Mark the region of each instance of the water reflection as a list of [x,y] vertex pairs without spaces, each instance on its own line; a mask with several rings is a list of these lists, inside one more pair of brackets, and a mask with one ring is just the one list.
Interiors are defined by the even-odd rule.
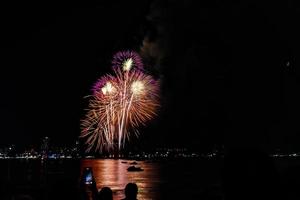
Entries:
[[155,199],[159,199],[159,191],[160,173],[160,167],[154,163],[147,163],[143,161],[138,161],[136,166],[138,166],[144,169],[144,171],[134,172],[128,172],[127,169],[130,165],[130,161],[110,159],[99,159],[95,160],[91,159],[87,159],[81,161],[81,172],[84,167],[92,167],[93,171],[97,184],[97,188],[100,189],[105,186],[110,187],[113,191],[114,195],[114,199],[120,199],[124,198],[124,189],[127,183],[132,182],[136,183],[139,189],[138,196],[139,200],[146,199],[144,200]]

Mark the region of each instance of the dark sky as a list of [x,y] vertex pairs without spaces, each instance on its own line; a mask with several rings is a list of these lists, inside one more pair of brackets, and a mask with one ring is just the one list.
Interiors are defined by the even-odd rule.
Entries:
[[210,148],[213,144],[246,145],[256,145],[274,148],[297,149],[300,143],[299,128],[299,82],[296,67],[296,61],[299,56],[299,33],[297,19],[299,19],[299,5],[291,0],[276,3],[272,1],[188,1],[147,1],[100,1],[94,4],[78,4],[73,2],[21,3],[7,3],[1,5],[1,52],[0,87],[1,91],[0,106],[0,145],[14,144],[25,147],[38,144],[43,136],[49,136],[55,144],[73,144],[80,131],[79,125],[80,119],[84,115],[87,102],[83,97],[90,94],[90,87],[97,78],[110,72],[110,60],[114,52],[125,49],[132,49],[142,52],[149,69],[156,77],[160,77],[162,83],[160,116],[143,129],[140,142],[149,146],[157,145],[186,146],[199,149]]

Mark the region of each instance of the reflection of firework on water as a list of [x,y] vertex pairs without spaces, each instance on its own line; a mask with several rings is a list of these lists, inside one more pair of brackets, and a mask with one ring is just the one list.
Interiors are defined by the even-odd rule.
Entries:
[[132,132],[136,135],[138,134],[137,129],[140,124],[146,125],[144,124],[155,116],[158,105],[158,96],[159,88],[158,81],[153,80],[151,76],[147,75],[141,71],[143,65],[140,57],[134,52],[126,51],[128,52],[119,52],[114,56],[113,67],[116,76],[107,75],[98,80],[93,87],[93,96],[91,96],[89,107],[86,117],[82,122],[82,128],[81,137],[86,137],[87,151],[91,151],[93,149],[97,151],[112,151],[116,148],[120,150],[124,146],[125,142],[129,140]]

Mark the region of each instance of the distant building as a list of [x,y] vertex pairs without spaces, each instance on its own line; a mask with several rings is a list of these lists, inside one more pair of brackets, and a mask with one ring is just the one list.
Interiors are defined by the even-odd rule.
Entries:
[[72,151],[72,156],[77,158],[80,157],[80,143],[77,139],[75,142],[75,145]]
[[46,158],[48,157],[49,149],[49,145],[50,141],[49,137],[45,137],[42,139],[41,148],[41,154],[42,158]]
[[13,144],[9,146],[6,151],[7,152],[7,156],[10,157],[15,157],[16,155],[16,146]]

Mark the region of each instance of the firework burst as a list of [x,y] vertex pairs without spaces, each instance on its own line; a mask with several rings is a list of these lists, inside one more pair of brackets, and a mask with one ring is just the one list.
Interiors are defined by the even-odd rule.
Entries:
[[144,67],[142,60],[138,53],[137,53],[133,51],[122,51],[117,53],[113,56],[112,65],[112,66],[115,70],[117,68],[121,69],[120,68],[125,71],[128,71],[133,67],[137,69],[142,70]]
[[82,128],[81,137],[85,138],[88,152],[92,150],[103,152],[104,151],[110,152],[116,149],[120,150],[125,145],[126,141],[130,140],[131,135],[138,135],[137,129],[140,125],[144,125],[155,116],[159,103],[158,105],[159,82],[143,72],[143,64],[141,58],[137,53],[130,51],[126,51],[124,52],[118,52],[113,58],[113,70],[116,76],[108,75],[104,76],[97,81],[92,88],[93,94],[90,98],[89,107],[85,118],[81,124]]

